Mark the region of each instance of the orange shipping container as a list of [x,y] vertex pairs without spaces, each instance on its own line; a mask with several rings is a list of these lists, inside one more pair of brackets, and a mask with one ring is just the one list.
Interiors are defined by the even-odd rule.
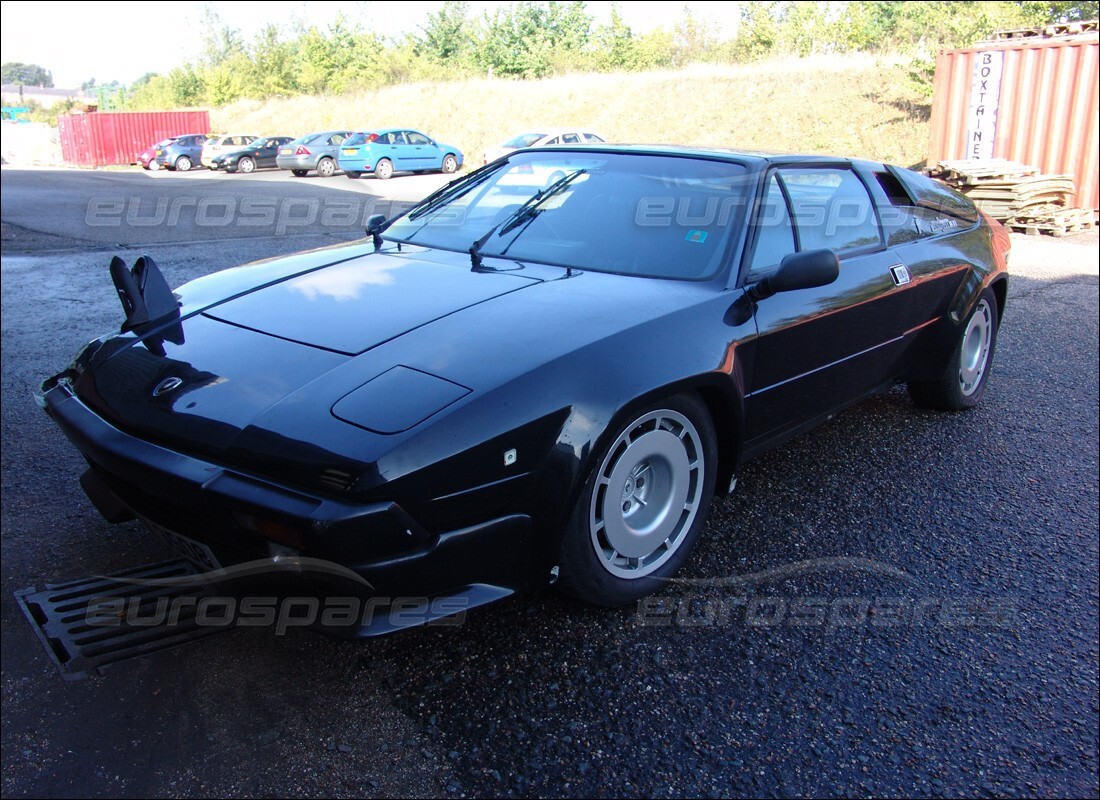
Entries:
[[1067,174],[1073,177],[1078,194],[1072,204],[1095,211],[1100,208],[1098,163],[1100,112],[1099,35],[1095,32],[1066,37],[1013,39],[984,43],[968,49],[943,52],[937,58],[932,111],[929,165],[941,160],[972,158],[1003,158],[1034,166],[1049,174]]

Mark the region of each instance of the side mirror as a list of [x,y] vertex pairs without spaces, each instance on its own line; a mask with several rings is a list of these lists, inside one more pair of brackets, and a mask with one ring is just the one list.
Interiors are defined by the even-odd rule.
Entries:
[[386,217],[381,214],[376,214],[369,217],[366,224],[366,233],[372,236],[375,250],[381,249],[383,241],[380,234],[386,229]]
[[781,292],[825,286],[835,281],[839,275],[839,259],[835,251],[827,248],[790,254],[784,257],[777,272],[763,279],[749,288],[748,293],[753,301],[759,301]]

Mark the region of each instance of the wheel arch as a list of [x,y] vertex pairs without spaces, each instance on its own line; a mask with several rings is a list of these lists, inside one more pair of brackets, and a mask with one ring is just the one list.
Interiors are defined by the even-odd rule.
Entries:
[[1003,317],[1005,307],[1007,299],[1008,281],[1007,276],[1002,274],[993,281],[990,286],[994,293],[997,303],[997,321],[999,325]]
[[582,492],[603,451],[619,430],[644,409],[664,399],[685,394],[694,396],[702,402],[714,426],[718,456],[716,492],[724,495],[741,457],[744,403],[727,373],[713,372],[684,378],[648,390],[623,404],[609,416],[607,423],[588,442],[584,460],[580,463],[564,507],[570,510]]

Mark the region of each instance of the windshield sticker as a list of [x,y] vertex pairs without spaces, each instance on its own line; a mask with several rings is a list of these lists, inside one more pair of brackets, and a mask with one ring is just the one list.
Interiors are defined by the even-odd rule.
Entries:
[[687,232],[685,239],[687,241],[697,243],[702,243],[706,241],[708,234],[706,231],[693,229]]

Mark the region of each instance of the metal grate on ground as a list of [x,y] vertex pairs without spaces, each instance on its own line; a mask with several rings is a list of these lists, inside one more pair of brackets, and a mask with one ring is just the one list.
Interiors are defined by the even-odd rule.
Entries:
[[[213,594],[213,587],[199,579],[197,570],[187,561],[177,560],[59,584],[48,584],[41,591],[32,587],[15,592],[16,599],[37,636],[65,679],[79,680],[121,661],[182,644],[225,630],[223,626],[199,626],[196,621],[198,600]],[[156,620],[169,614],[159,613],[164,607],[178,611],[174,619]],[[117,622],[109,617],[112,609],[117,609]]]

